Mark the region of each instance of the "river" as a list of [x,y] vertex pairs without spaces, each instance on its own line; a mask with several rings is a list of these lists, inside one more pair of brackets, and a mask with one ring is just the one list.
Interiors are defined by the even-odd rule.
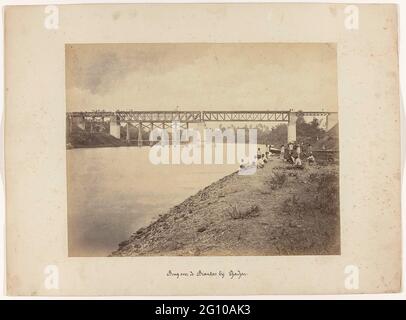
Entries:
[[96,256],[106,256],[119,247],[118,243],[129,238],[131,234],[141,227],[145,226],[172,207],[180,203],[188,197],[221,178],[237,170],[238,165],[233,164],[215,165],[200,165],[196,164],[188,165],[155,165],[150,162],[148,155],[151,147],[117,147],[115,148],[92,148],[67,150],[68,211],[68,240],[70,257],[81,256],[85,257]]

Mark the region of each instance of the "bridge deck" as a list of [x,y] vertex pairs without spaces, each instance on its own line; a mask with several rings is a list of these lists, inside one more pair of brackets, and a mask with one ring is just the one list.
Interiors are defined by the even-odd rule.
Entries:
[[[74,118],[81,118],[92,121],[104,121],[105,117],[109,119],[114,118],[118,121],[125,122],[151,122],[170,123],[175,121],[191,123],[198,123],[208,121],[229,121],[260,122],[264,121],[271,122],[285,122],[289,121],[291,111],[118,111],[114,112],[104,111],[93,111],[89,112],[68,112],[66,116]],[[314,111],[316,112],[300,112],[305,116],[327,116],[336,112]]]

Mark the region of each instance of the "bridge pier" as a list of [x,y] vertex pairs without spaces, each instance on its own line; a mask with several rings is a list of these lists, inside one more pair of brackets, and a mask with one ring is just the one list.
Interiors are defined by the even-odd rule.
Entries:
[[111,120],[110,118],[109,130],[109,134],[116,138],[117,139],[121,139],[120,128],[121,128],[120,121],[112,118]]
[[130,124],[128,121],[126,124],[126,143],[129,144],[130,142]]
[[287,137],[288,143],[296,141],[296,127],[297,115],[295,112],[291,112],[289,113],[288,126],[288,132]]
[[184,125],[183,130],[184,128],[185,134],[188,138],[189,136],[189,141],[187,142],[190,142],[189,131],[190,133],[189,126],[189,122],[186,122]]
[[69,137],[72,133],[72,127],[73,123],[72,118],[73,117],[69,116],[65,119],[67,120],[66,127],[67,125],[67,131],[69,135]]
[[201,145],[204,145],[206,141],[205,133],[206,125],[204,121],[203,121],[197,124],[197,131],[198,131],[200,135],[200,140],[196,142]]
[[[151,122],[150,125],[151,125],[151,129],[150,134],[154,129],[154,122]],[[150,144],[149,142],[150,146],[152,146],[154,145],[154,141],[150,140]]]
[[138,146],[141,147],[142,145],[142,122],[139,122],[138,131]]

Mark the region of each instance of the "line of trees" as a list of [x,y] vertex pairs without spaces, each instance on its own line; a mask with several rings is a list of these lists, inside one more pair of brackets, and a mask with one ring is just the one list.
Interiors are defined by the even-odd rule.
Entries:
[[[237,126],[231,125],[227,127],[220,125],[220,129],[225,130],[228,128],[236,129],[238,128],[242,128],[246,129],[246,141],[248,141],[248,129],[253,128],[257,128],[257,142],[260,144],[270,144],[276,147],[286,144],[288,127],[286,123],[279,124],[271,128],[264,124],[260,123],[255,126],[251,124],[252,125]],[[312,122],[306,122],[306,121],[302,112],[297,113],[296,131],[297,141],[300,142],[308,143],[313,144],[324,136],[327,132],[322,128],[320,128],[320,122],[317,118],[313,118]]]

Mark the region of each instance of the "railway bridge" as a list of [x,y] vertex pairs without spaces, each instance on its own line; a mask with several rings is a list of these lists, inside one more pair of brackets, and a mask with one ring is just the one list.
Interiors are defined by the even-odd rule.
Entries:
[[[194,124],[203,125],[207,122],[283,122],[288,124],[288,142],[296,140],[296,121],[299,113],[292,110],[284,111],[183,111],[122,111],[118,110],[113,112],[96,110],[87,112],[67,112],[67,131],[71,135],[74,124],[85,131],[88,126],[91,134],[94,132],[95,126],[109,122],[109,134],[120,140],[120,129],[123,124],[126,126],[126,141],[130,142],[130,125],[138,129],[138,144],[142,145],[141,134],[143,129],[152,130],[155,128],[165,129],[170,128],[173,122],[177,122],[181,128],[188,129],[190,124]],[[303,116],[324,117],[326,120],[326,129],[328,130],[334,126],[338,121],[338,112],[312,111],[300,112]]]

